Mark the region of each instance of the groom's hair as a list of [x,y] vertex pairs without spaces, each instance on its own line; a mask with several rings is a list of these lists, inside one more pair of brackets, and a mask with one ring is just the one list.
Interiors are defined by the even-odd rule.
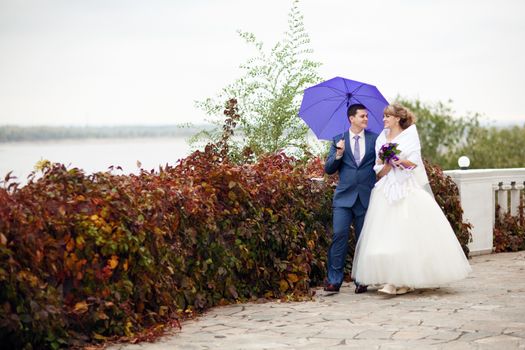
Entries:
[[347,110],[347,117],[355,116],[357,110],[364,109],[366,110],[366,108],[364,105],[360,104],[353,104],[349,106]]

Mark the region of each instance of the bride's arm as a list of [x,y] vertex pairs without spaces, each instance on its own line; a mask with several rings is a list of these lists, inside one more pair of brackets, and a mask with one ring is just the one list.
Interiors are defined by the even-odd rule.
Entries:
[[382,161],[378,159],[377,161],[377,165],[382,166],[376,175],[378,180],[380,179],[387,174],[392,170],[392,167],[390,163],[385,164],[384,165]]

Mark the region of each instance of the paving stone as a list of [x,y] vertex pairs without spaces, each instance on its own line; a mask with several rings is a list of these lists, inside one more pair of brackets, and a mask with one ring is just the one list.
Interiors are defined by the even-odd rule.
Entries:
[[461,332],[454,331],[450,331],[441,329],[438,332],[431,335],[427,337],[427,339],[438,340],[444,340],[448,342],[459,339],[462,334]]
[[244,311],[246,307],[245,305],[230,305],[226,306],[220,306],[216,308],[214,308],[208,311],[205,315],[210,316],[230,316],[240,312]]
[[505,328],[501,323],[496,321],[497,320],[488,320],[484,318],[484,319],[480,320],[476,320],[470,321],[464,324],[461,328],[463,330],[470,330],[487,331],[500,334],[501,333],[502,333]]
[[307,338],[297,339],[292,345],[291,343],[293,349],[309,350],[330,349],[340,349],[340,346],[344,345],[345,339],[329,339],[323,338],[309,337]]
[[319,349],[468,349],[525,350],[525,252],[517,252],[475,257],[470,261],[474,271],[467,279],[435,289],[422,289],[402,296],[388,297],[379,294],[372,288],[366,294],[354,294],[352,284],[344,284],[340,293],[332,296],[318,295],[312,302],[284,303],[279,302],[238,304],[214,308],[195,320],[183,321],[182,330],[172,330],[156,343],[130,344],[116,344],[108,346],[107,350],[207,350],[298,349],[302,350]]
[[474,342],[479,345],[480,349],[499,349],[497,350],[506,349],[516,349],[520,347],[525,345],[525,340],[521,338],[505,335],[501,335],[497,336],[480,339]]
[[428,340],[408,341],[410,340],[400,340],[394,341],[390,340],[380,344],[380,350],[391,350],[404,349],[402,350],[411,349],[423,350],[430,349],[439,349],[439,346],[434,345],[432,341]]
[[525,340],[525,329],[522,329],[524,330],[509,332],[511,333],[504,333],[515,337],[517,337],[521,338]]
[[473,341],[497,335],[497,333],[495,332],[475,331],[462,331],[460,330],[462,334],[461,335],[458,339],[458,341],[460,341],[464,343],[470,343],[474,344]]
[[[437,344],[432,347],[433,350],[439,349],[446,350],[475,350],[479,349],[479,346],[475,344],[468,343],[461,341],[451,341],[453,342],[448,342],[444,344]],[[506,350],[504,349],[498,349],[501,350]]]
[[436,334],[436,332],[423,330],[412,329],[410,330],[402,330],[397,332],[393,334],[392,339],[397,340],[417,340],[425,338],[430,336]]
[[374,340],[390,340],[395,332],[396,331],[378,330],[367,330],[356,335],[353,339],[366,339],[370,340],[370,342],[374,343]]
[[349,339],[353,338],[361,332],[365,331],[370,328],[361,326],[362,327],[345,327],[343,328],[325,327],[317,329],[314,335],[315,338],[330,339],[336,339],[340,340],[345,339]]

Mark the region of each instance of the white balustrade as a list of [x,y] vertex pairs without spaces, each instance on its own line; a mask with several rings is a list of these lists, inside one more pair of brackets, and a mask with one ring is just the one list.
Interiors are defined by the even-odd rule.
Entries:
[[509,211],[508,200],[509,202],[509,190],[513,187],[509,184],[505,184],[502,182],[500,182],[499,187],[497,194],[497,202],[496,204],[500,206],[500,215],[503,216],[503,215],[508,213]]
[[525,187],[523,183],[517,183],[513,181],[511,184],[510,197],[510,212],[512,216],[516,216],[519,215],[519,209],[521,202],[521,195],[522,191]]
[[525,168],[514,168],[512,169],[484,169],[462,170],[450,170],[445,172],[457,184],[460,194],[460,200],[464,212],[463,219],[472,224],[472,242],[468,245],[472,255],[488,254],[492,252],[493,246],[493,232],[495,217],[495,212],[496,204],[499,204],[501,209],[501,215],[510,211],[511,215],[518,215],[520,204],[525,182]]

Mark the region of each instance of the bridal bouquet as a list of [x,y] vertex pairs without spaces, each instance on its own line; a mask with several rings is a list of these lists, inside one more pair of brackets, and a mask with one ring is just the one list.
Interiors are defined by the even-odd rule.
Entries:
[[[393,161],[397,161],[400,159],[397,155],[401,153],[401,151],[397,148],[398,144],[396,143],[387,143],[383,145],[382,145],[380,150],[379,151],[378,156],[385,164],[388,163],[392,163]],[[404,168],[411,169],[410,167],[407,167],[403,165]]]
[[401,151],[397,149],[398,144],[396,143],[387,143],[383,145],[382,145],[380,151],[379,149],[378,157],[385,163],[386,163],[399,160],[400,159],[396,156],[401,153]]

